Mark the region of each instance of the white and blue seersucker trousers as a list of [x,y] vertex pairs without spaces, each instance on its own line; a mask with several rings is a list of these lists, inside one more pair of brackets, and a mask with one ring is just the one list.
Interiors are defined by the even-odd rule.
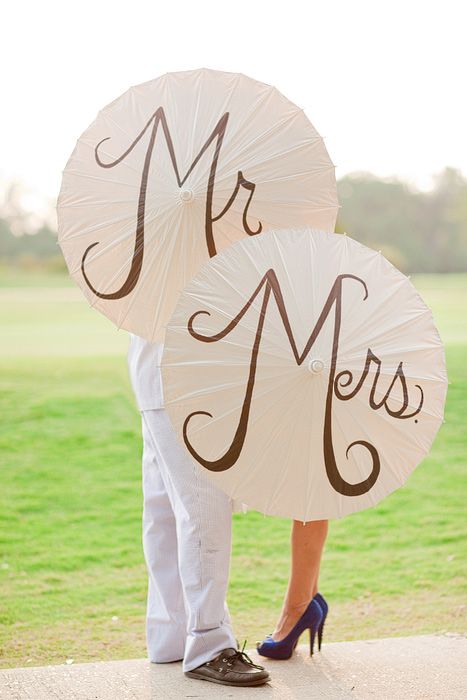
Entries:
[[211,659],[224,649],[236,645],[225,600],[228,585],[231,545],[232,501],[208,481],[177,439],[167,414],[163,409],[160,370],[161,347],[132,335],[128,357],[131,379],[142,417],[143,449],[142,482],[143,486],[143,547],[149,577],[146,621],[148,656],[151,661],[160,663],[183,659],[183,671],[191,670]]

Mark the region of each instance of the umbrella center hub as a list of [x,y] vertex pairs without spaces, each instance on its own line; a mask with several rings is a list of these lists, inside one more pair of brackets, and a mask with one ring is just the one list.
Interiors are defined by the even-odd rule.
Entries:
[[308,365],[308,369],[314,374],[319,374],[324,370],[325,366],[324,361],[321,359],[318,358],[310,360],[310,361]]
[[184,189],[180,189],[179,194],[180,199],[184,204],[189,203],[193,201],[194,199],[194,193],[192,189],[186,188],[182,188]]

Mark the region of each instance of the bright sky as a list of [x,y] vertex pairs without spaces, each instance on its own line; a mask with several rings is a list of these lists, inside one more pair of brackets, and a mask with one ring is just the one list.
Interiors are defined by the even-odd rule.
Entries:
[[399,175],[422,187],[429,186],[431,176],[447,165],[457,167],[467,174],[467,8],[464,0],[284,0],[173,0],[167,3],[160,0],[61,0],[11,0],[3,5],[0,56],[2,69],[2,99],[0,141],[0,182],[16,178],[41,195],[55,198],[59,189],[62,170],[77,139],[102,107],[133,85],[170,71],[207,67],[243,73],[274,85],[304,110],[324,138],[339,177],[350,171],[366,170],[382,176]]

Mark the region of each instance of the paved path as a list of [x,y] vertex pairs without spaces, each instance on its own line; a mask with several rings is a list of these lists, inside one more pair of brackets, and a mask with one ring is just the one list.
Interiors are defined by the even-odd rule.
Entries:
[[[464,700],[467,696],[467,635],[448,634],[324,644],[322,652],[311,659],[307,654],[307,648],[303,645],[289,662],[267,662],[272,678],[271,683],[259,688],[239,689],[188,679],[183,676],[180,663],[156,665],[143,660],[133,660],[4,670],[0,671],[0,700],[182,700],[186,698],[232,698],[236,700],[255,698],[259,700],[349,700],[397,700],[422,699]],[[255,661],[259,658],[253,651],[251,655]]]

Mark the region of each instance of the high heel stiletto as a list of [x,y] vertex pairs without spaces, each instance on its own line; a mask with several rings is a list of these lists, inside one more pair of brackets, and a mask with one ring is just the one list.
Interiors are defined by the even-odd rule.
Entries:
[[261,655],[270,658],[284,660],[290,658],[298,642],[299,638],[304,631],[308,629],[310,636],[310,655],[313,655],[313,649],[315,636],[321,625],[323,618],[322,608],[314,597],[311,601],[303,614],[287,636],[282,640],[275,642],[270,634],[263,642],[257,644],[257,652]]
[[326,601],[322,595],[318,592],[314,597],[314,599],[320,607],[323,615],[322,620],[318,628],[318,649],[320,652],[322,643],[323,635],[323,630],[326,618],[328,613],[329,607]]

